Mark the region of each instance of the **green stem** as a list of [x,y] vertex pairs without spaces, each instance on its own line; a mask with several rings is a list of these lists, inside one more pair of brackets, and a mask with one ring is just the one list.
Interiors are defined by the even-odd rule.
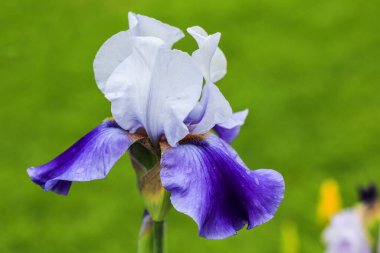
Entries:
[[153,232],[154,230],[153,237],[153,253],[164,253],[164,241],[165,225],[164,221],[153,221]]

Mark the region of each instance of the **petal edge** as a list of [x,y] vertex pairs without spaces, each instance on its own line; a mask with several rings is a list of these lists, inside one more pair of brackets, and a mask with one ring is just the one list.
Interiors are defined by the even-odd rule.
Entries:
[[279,173],[272,170],[258,170],[252,171],[246,168],[234,158],[228,150],[219,145],[213,145],[213,140],[206,136],[206,139],[198,138],[183,141],[176,147],[169,149],[163,154],[161,162],[161,179],[164,187],[171,192],[171,200],[175,209],[189,216],[198,224],[200,236],[210,239],[222,239],[233,235],[247,224],[249,229],[262,224],[271,219],[278,208],[283,198],[284,188],[284,182],[282,177]]
[[27,172],[33,182],[41,186],[46,191],[52,191],[63,195],[67,195],[69,191],[72,182],[80,182],[101,179],[105,177],[116,162],[127,150],[134,141],[129,137],[127,132],[119,127],[113,120],[106,120],[83,137],[72,146],[56,158],[49,162],[43,165],[29,168]]

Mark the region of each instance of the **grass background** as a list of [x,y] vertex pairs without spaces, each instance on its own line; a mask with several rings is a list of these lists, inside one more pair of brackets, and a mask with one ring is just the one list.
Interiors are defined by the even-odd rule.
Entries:
[[[315,253],[324,251],[320,239],[321,228],[317,225],[315,215],[319,185],[324,178],[333,177],[339,181],[345,205],[352,205],[356,200],[356,186],[370,182],[379,182],[380,146],[380,20],[378,14],[380,1],[338,0],[305,1],[297,0],[211,0],[205,1],[109,0],[105,1],[85,0],[1,0],[0,5],[0,211],[0,252],[77,253],[94,252],[135,252],[137,236],[143,205],[135,185],[135,179],[127,157],[122,158],[105,180],[74,184],[68,198],[43,192],[28,179],[25,169],[46,162],[56,156],[110,114],[109,104],[95,85],[92,69],[92,61],[100,45],[113,34],[127,28],[127,12],[132,11],[154,17],[183,29],[195,25],[202,25],[210,33],[222,31],[221,47],[228,58],[228,75],[217,84],[236,110],[250,108],[250,114],[240,136],[233,144],[245,162],[253,169],[265,167],[277,169],[285,176],[287,190],[284,201],[274,219],[265,225],[250,231],[241,231],[239,235],[222,241],[209,241],[197,236],[197,228],[190,218],[173,210],[168,217],[168,252],[281,252],[281,226],[284,222],[292,221],[297,224],[301,239],[301,252]],[[197,45],[188,37],[176,47],[192,51]]]

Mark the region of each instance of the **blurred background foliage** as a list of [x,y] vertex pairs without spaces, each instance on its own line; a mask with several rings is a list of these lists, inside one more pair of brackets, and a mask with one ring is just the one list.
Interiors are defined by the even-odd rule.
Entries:
[[[338,0],[305,1],[297,0],[210,0],[206,1],[150,0],[0,0],[0,134],[0,252],[78,253],[94,252],[134,252],[143,208],[136,186],[134,174],[127,157],[121,159],[105,180],[74,184],[68,197],[45,193],[30,181],[25,171],[28,167],[49,161],[110,115],[110,105],[95,85],[92,69],[92,61],[100,45],[113,34],[128,27],[127,12],[132,11],[150,16],[184,29],[194,25],[201,25],[210,33],[220,31],[222,35],[221,46],[228,59],[228,74],[218,85],[235,110],[250,108],[250,114],[240,136],[233,145],[252,170],[263,167],[277,169],[284,175],[286,182],[285,200],[274,219],[265,225],[251,231],[241,231],[239,235],[222,241],[209,241],[197,236],[197,228],[190,218],[173,210],[168,217],[168,252],[281,252],[281,228],[284,223],[296,224],[300,236],[298,246],[302,252],[314,253],[324,251],[320,240],[321,228],[315,220],[319,185],[327,177],[335,178],[340,184],[344,205],[352,205],[356,200],[356,186],[372,181],[379,182],[380,146],[380,21],[379,17],[380,1]],[[177,48],[190,51],[197,47],[190,37],[176,44]],[[292,234],[297,229],[292,225]]]

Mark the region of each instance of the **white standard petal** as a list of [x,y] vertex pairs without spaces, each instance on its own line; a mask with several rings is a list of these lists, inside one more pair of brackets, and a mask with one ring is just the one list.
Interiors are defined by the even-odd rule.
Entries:
[[137,36],[146,37],[144,36],[156,37],[163,40],[165,46],[169,48],[177,41],[184,37],[183,32],[179,29],[152,18],[137,14],[129,13],[129,21],[130,29],[126,31],[122,31],[114,35],[110,38],[101,46],[96,55],[93,64],[96,82],[100,90],[104,93],[105,87],[107,80],[118,65],[128,57],[132,53],[133,43],[133,38]]
[[[208,74],[207,73],[208,79],[209,77],[212,82],[216,82],[225,76],[227,69],[227,61],[225,56],[223,52],[217,47],[214,52],[211,58],[211,60],[208,64],[208,66],[203,66],[203,68],[207,68]],[[193,26],[195,27],[188,28],[187,30],[190,35],[196,40],[199,47],[200,48],[202,48],[207,41],[215,39],[216,38],[211,38],[216,36],[220,37],[219,33],[214,34],[209,36],[206,31],[202,28],[198,26]],[[218,37],[218,41],[219,43],[219,39]],[[202,63],[205,64],[207,63]]]
[[133,30],[134,36],[139,36],[146,37],[146,36],[159,38],[164,41],[164,45],[170,49],[173,45],[175,43],[184,37],[183,32],[178,28],[169,25],[155,19],[143,15],[137,14],[130,12],[129,15],[129,19],[130,29]]
[[211,82],[207,82],[202,92],[202,96],[201,100],[199,104],[203,109],[198,117],[201,118],[197,124],[188,126],[192,134],[200,134],[205,133],[212,129],[216,124],[224,122],[229,119],[232,115],[232,110],[228,102],[222,94],[216,85]]
[[208,36],[199,47],[199,49],[195,51],[192,55],[193,60],[195,61],[197,65],[200,69],[203,75],[206,80],[211,81],[211,69],[212,61],[218,46],[218,44],[220,40],[220,33],[215,33],[215,34]]
[[249,110],[247,109],[241,111],[233,113],[233,114],[230,119],[229,119],[226,121],[219,124],[218,124],[219,126],[227,129],[231,129],[236,127],[238,126],[242,126],[245,122],[246,119],[248,115]]
[[162,134],[166,137],[170,145],[175,146],[178,141],[188,134],[188,130],[186,126],[183,122],[185,118],[194,107],[199,99],[202,87],[202,76],[200,72],[189,55],[178,50],[173,50],[166,48],[163,41],[159,39],[151,37],[140,37],[135,39],[134,49],[131,55],[117,67],[108,80],[105,94],[112,104],[112,113],[119,125],[125,129],[134,129],[138,126],[144,127],[153,143],[156,143]]
[[98,51],[95,57],[93,65],[95,77],[95,79],[100,90],[104,93],[106,82],[109,77],[116,67],[131,54],[132,48],[131,31],[129,30],[127,31],[122,31],[114,35],[104,43]]
[[[228,102],[213,82],[211,76],[211,67],[220,38],[220,32],[206,37],[200,44],[200,48],[192,54],[193,61],[194,60],[202,73],[206,81],[206,84],[203,90],[201,100],[189,115],[185,122],[189,124],[190,132],[196,134],[204,133],[207,132],[217,124],[227,121],[232,115],[232,110]],[[196,33],[198,37],[199,34],[203,33]],[[199,40],[196,36],[194,37]]]

